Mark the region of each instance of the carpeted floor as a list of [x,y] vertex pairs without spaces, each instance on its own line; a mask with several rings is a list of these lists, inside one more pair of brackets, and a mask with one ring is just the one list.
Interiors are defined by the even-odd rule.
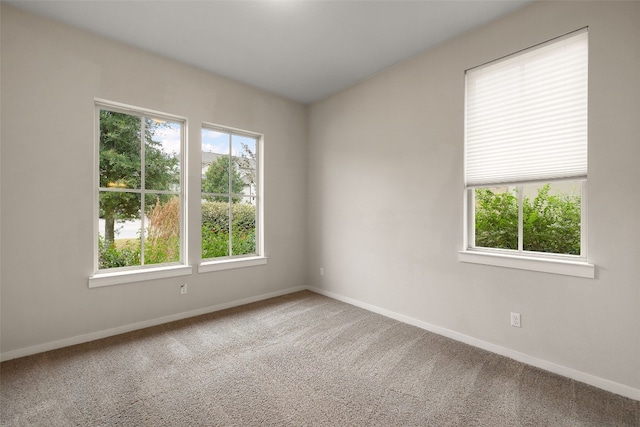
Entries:
[[307,291],[253,304],[2,363],[0,370],[1,424],[7,426],[431,426],[640,426],[640,403],[514,361]]

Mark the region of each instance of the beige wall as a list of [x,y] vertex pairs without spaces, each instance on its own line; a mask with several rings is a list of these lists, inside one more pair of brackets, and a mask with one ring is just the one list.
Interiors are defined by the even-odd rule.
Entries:
[[[309,148],[310,280],[311,286],[502,348],[632,388],[640,395],[640,188],[640,79],[640,2],[540,2],[398,65],[311,107]],[[464,70],[585,26],[589,26],[590,50],[589,184],[588,206],[590,260],[597,265],[597,278],[592,280],[535,272],[460,263],[456,253],[462,249],[463,199],[463,128]],[[509,327],[509,311],[522,313],[522,329]],[[319,276],[319,267],[324,267],[325,276]]]
[[[1,349],[3,353],[108,330],[305,285],[306,269],[306,134],[306,107],[222,78],[16,10],[2,4],[2,132],[2,194]],[[267,265],[153,281],[89,289],[86,281],[93,269],[93,223],[94,101],[95,97],[188,117],[189,164],[200,165],[200,124],[206,121],[265,134],[265,209]],[[191,227],[189,234],[190,263],[198,262],[199,227]],[[189,217],[193,224],[198,224],[199,197],[190,198]],[[192,191],[199,191],[200,167],[190,169],[189,182]],[[189,294],[179,295],[179,283],[189,284]]]

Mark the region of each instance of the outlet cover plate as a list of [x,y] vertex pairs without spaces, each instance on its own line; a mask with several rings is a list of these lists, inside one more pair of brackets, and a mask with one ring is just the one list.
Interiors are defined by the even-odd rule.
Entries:
[[520,328],[521,326],[521,317],[520,313],[517,313],[511,312],[511,326],[517,327]]

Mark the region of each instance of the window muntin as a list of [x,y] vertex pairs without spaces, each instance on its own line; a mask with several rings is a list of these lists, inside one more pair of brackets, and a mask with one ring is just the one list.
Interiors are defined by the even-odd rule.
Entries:
[[201,192],[201,256],[203,260],[218,260],[237,257],[260,255],[259,235],[259,202],[258,162],[260,137],[257,135],[214,126],[205,126],[202,130],[202,169]]
[[540,257],[578,257],[586,261],[586,212],[587,144],[588,37],[585,29],[568,35],[466,72],[465,137],[465,177],[467,200],[467,230],[465,249]]
[[98,157],[97,162],[97,210],[98,232],[96,252],[96,272],[127,270],[146,267],[184,263],[184,246],[182,160],[184,141],[184,120],[136,109],[101,102],[96,104]]

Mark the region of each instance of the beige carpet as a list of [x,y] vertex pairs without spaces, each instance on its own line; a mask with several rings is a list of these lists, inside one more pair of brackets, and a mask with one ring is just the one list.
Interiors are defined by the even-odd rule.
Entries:
[[310,292],[302,292],[233,309],[6,362],[0,366],[2,426],[430,426],[640,426],[640,402],[627,399],[422,330]]

